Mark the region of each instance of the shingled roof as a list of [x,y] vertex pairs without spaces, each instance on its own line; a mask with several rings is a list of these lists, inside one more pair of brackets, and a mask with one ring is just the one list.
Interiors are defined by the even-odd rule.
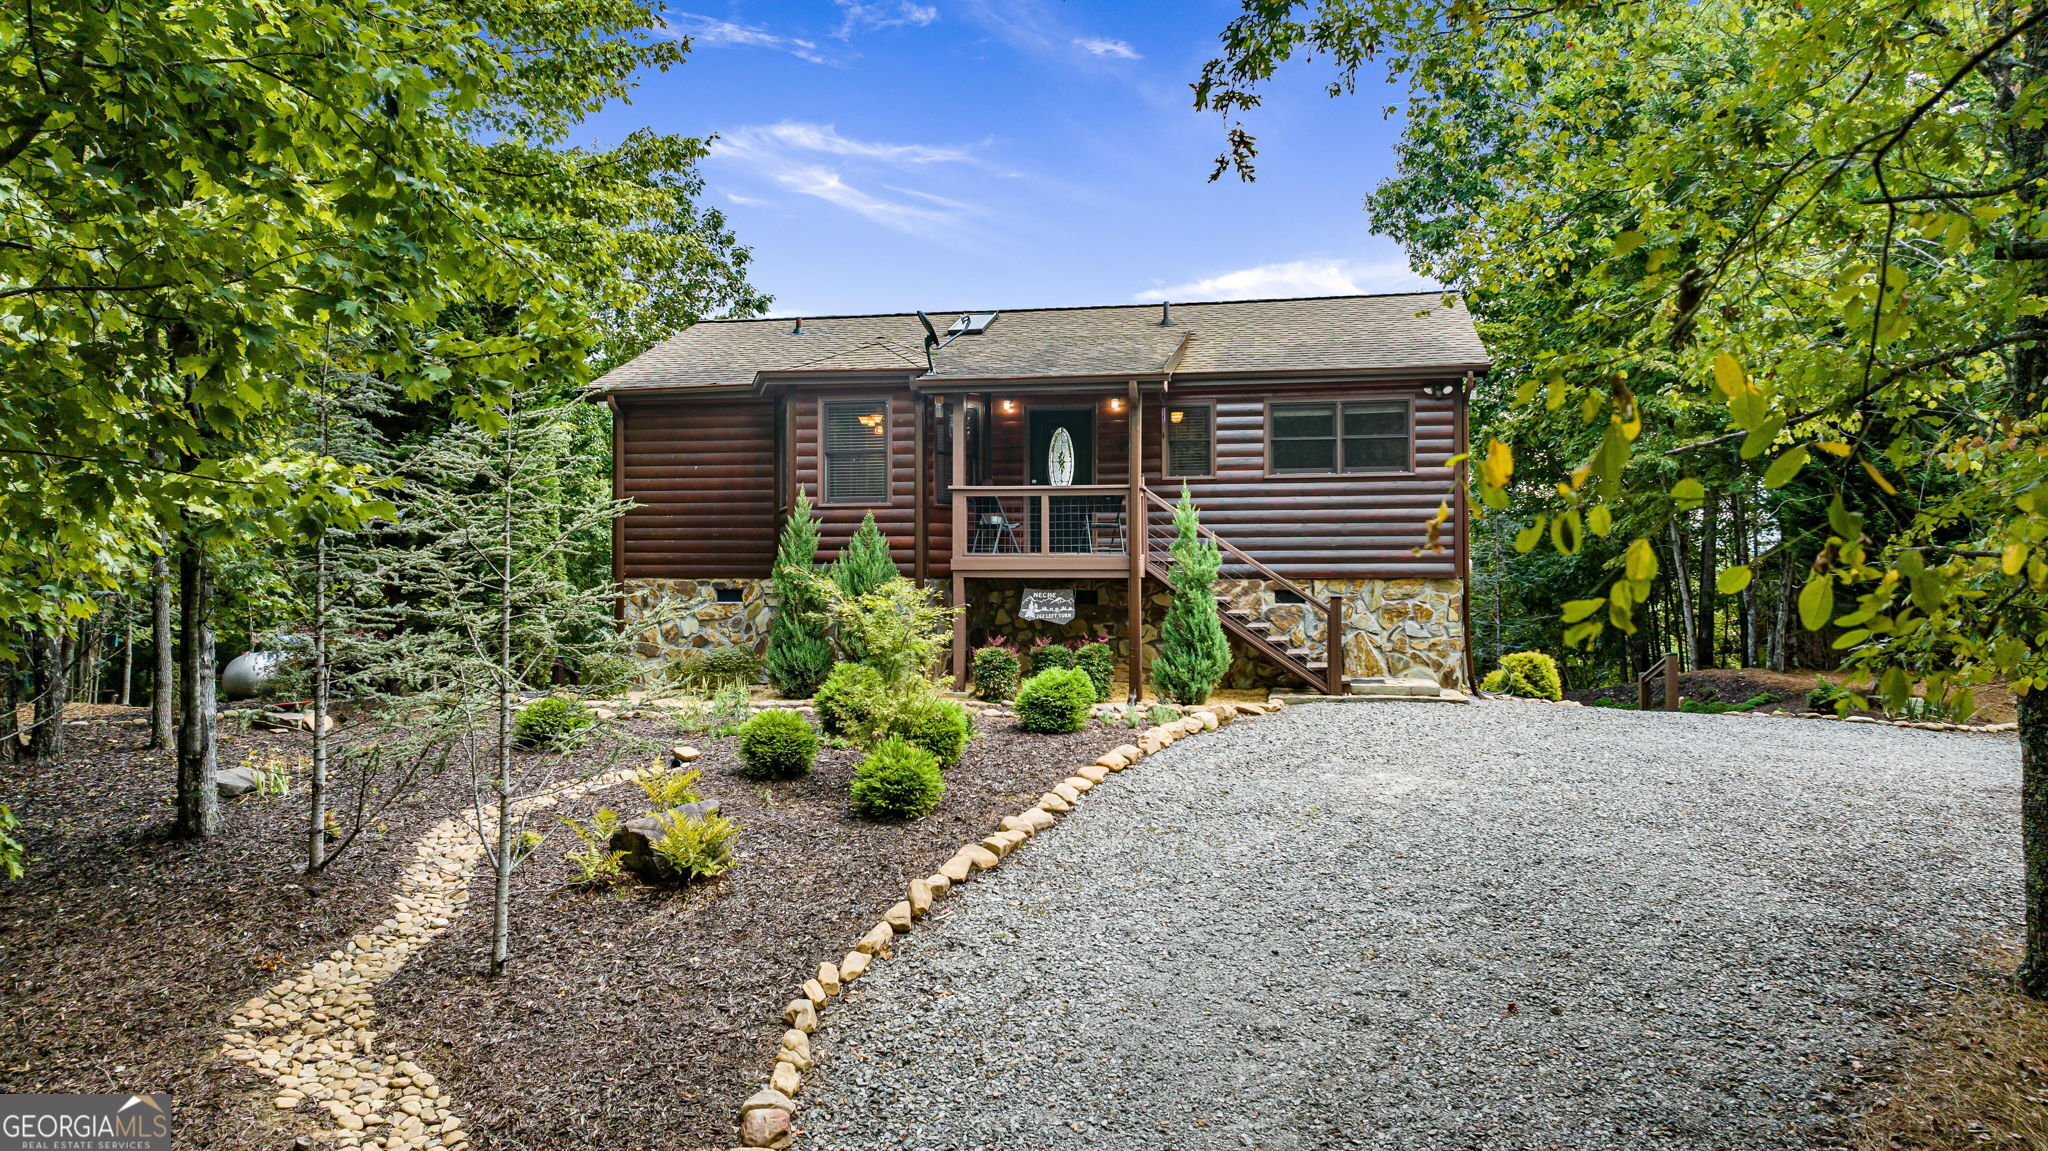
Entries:
[[[1468,311],[1439,292],[1174,304],[1171,326],[1162,325],[1157,304],[1015,310],[1000,313],[984,333],[960,336],[935,353],[930,371],[923,352],[924,330],[915,313],[816,317],[782,318],[701,322],[604,376],[594,386],[602,390],[748,387],[780,373],[908,373],[922,382],[1005,380],[1263,375],[1278,373],[1412,370],[1431,373],[1485,369],[1489,361]],[[932,323],[943,333],[961,312],[931,313]]]

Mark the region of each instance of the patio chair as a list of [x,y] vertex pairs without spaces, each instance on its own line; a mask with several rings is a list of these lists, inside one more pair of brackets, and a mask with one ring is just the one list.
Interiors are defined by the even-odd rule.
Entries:
[[1090,550],[1097,553],[1123,553],[1126,548],[1125,514],[1120,510],[1091,512],[1088,519]]
[[1017,533],[1021,525],[1006,516],[997,497],[972,497],[969,503],[970,518],[973,525],[968,548],[969,554],[1002,554],[1006,552],[1020,555],[1023,551]]

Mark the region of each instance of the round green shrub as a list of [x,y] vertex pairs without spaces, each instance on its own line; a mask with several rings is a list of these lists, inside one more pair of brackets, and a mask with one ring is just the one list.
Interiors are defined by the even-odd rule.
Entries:
[[1015,706],[1020,725],[1027,731],[1043,733],[1063,733],[1081,730],[1086,724],[1095,701],[1095,687],[1089,675],[1079,668],[1065,668],[1040,673],[1025,681],[1019,691]]
[[1554,659],[1543,652],[1527,651],[1505,654],[1501,659],[1500,666],[1483,678],[1480,686],[1483,691],[1556,701],[1562,698],[1561,676]]
[[1087,673],[1094,686],[1096,702],[1109,700],[1114,678],[1115,663],[1113,649],[1106,643],[1097,641],[1084,644],[1074,650],[1074,666]]
[[1070,668],[1075,666],[1075,652],[1062,644],[1046,641],[1040,641],[1031,648],[1030,659],[1030,673],[1035,676],[1046,671]]
[[778,708],[762,709],[739,727],[739,749],[743,775],[752,780],[784,780],[802,777],[812,770],[819,744],[817,733],[805,719],[794,711]]
[[830,734],[843,736],[856,734],[869,728],[884,706],[884,684],[881,674],[873,668],[860,663],[840,663],[835,666],[812,697],[823,729]]
[[640,661],[629,655],[617,652],[595,652],[583,656],[580,662],[578,678],[584,688],[609,696],[616,696],[638,686],[646,671]]
[[518,746],[529,749],[564,746],[595,723],[595,716],[582,704],[573,700],[550,697],[533,701],[520,709],[513,718],[513,739]]
[[1009,699],[1017,688],[1021,672],[1021,659],[1014,649],[1002,643],[992,643],[975,650],[972,667],[976,698],[993,702]]
[[855,767],[850,788],[851,799],[857,811],[870,818],[907,820],[922,817],[936,807],[945,790],[938,759],[935,755],[900,738],[890,737],[879,742]]
[[972,734],[972,721],[963,705],[953,699],[926,697],[911,702],[883,721],[881,727],[886,734],[897,736],[932,753],[944,767],[959,763]]

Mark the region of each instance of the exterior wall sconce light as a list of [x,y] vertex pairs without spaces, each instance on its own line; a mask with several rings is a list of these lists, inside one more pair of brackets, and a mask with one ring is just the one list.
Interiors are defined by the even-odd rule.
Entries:
[[1108,410],[1114,413],[1119,413],[1123,411],[1125,406],[1125,399],[1118,397],[1111,397],[1108,402]]
[[1000,407],[1003,412],[1007,414],[1016,412],[1016,402],[1012,399],[1004,399],[1000,401]]
[[1171,423],[1178,424],[1183,422],[1185,411],[1176,409],[1170,412],[1169,418]]

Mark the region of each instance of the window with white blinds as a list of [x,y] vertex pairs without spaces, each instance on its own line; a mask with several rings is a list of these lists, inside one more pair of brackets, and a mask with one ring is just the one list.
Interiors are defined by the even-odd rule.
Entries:
[[889,476],[887,402],[881,400],[829,401],[823,404],[824,440],[824,496],[827,503],[883,504],[889,501]]
[[1212,470],[1213,437],[1212,426],[1213,407],[1207,405],[1174,405],[1167,408],[1165,443],[1165,476],[1170,477],[1193,477],[1210,475]]

